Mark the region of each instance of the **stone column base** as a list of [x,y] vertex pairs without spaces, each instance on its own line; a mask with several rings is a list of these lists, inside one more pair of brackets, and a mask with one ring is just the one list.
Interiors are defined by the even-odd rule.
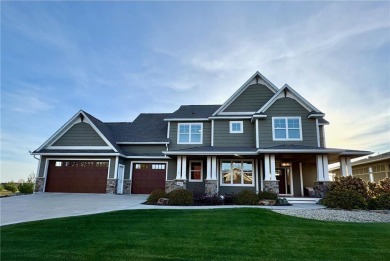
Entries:
[[205,194],[208,196],[213,196],[218,194],[218,180],[205,180]]
[[114,194],[116,193],[117,183],[117,179],[107,179],[106,192],[108,194]]
[[331,181],[316,181],[314,182],[314,186],[313,188],[315,193],[315,197],[321,198],[325,197],[326,194],[328,190],[329,185],[333,182]]
[[273,192],[277,194],[279,194],[279,181],[277,180],[271,180],[273,181],[268,180],[264,180],[263,183],[263,189],[264,191]]
[[35,187],[34,192],[43,192],[44,190],[45,178],[39,177],[37,177],[35,183]]
[[174,190],[179,189],[186,189],[186,185],[187,181],[185,180],[170,180],[165,182],[165,189],[166,193],[168,193]]
[[130,194],[131,190],[132,180],[124,180],[123,183],[123,194]]

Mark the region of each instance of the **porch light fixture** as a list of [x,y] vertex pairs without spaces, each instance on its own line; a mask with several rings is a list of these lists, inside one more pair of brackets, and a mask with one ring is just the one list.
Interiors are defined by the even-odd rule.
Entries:
[[291,163],[287,162],[283,162],[279,165],[281,165],[281,167],[291,167]]

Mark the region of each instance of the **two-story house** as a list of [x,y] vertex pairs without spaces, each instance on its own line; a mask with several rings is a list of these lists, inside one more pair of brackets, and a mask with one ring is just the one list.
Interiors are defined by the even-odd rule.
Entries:
[[340,162],[345,174],[351,173],[351,159],[370,154],[370,152],[325,147],[325,126],[330,124],[323,118],[325,114],[311,104],[289,86],[285,85],[279,89],[261,74],[257,72],[222,105],[184,105],[172,113],[161,113],[141,114],[132,122],[103,122],[84,111],[79,111],[60,129],[32,154],[40,156],[36,182],[36,192],[134,193],[145,194],[159,188],[170,191],[176,188],[184,188],[197,192],[205,192],[209,194],[222,194],[236,192],[245,189],[256,191],[271,190],[286,196],[303,196],[305,187],[324,184],[329,181],[328,163]]

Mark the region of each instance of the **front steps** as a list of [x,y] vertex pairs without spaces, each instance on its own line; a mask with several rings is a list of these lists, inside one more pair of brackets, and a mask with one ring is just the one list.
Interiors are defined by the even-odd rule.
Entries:
[[[303,197],[285,197],[290,204],[317,204],[318,202],[321,198]],[[279,196],[282,198],[283,198],[283,196]]]

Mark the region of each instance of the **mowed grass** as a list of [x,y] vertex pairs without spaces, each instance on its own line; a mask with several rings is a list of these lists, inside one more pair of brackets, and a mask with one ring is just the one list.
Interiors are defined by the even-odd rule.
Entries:
[[202,210],[146,210],[120,211],[101,214],[48,220],[1,227],[1,260],[148,260],[272,260],[376,260],[390,260],[390,223],[370,224],[316,221],[281,215],[268,210],[249,208],[234,209]]

